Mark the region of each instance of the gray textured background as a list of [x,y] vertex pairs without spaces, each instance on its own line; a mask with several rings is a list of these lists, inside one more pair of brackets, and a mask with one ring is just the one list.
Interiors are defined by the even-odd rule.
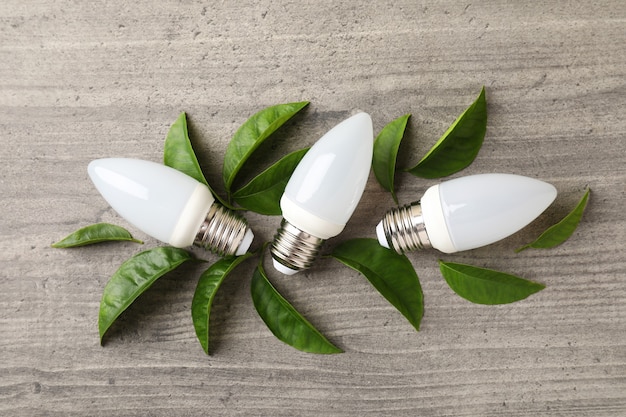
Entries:
[[[0,5],[0,236],[0,414],[8,416],[84,416],[325,415],[362,416],[626,416],[625,150],[626,3],[622,1],[466,2],[442,1],[421,2],[243,1],[110,1],[104,2],[3,0]],[[451,256],[429,251],[409,255],[425,289],[426,311],[419,334],[358,274],[329,259],[321,259],[310,272],[293,279],[272,278],[283,294],[346,354],[325,356],[301,353],[275,339],[256,314],[249,296],[250,262],[222,286],[212,313],[212,357],[205,356],[196,340],[190,316],[191,300],[201,265],[189,265],[157,282],[120,320],[103,348],[98,344],[97,309],[106,280],[128,256],[158,244],[121,220],[99,196],[85,174],[87,162],[98,157],[125,156],[160,161],[166,131],[182,110],[188,112],[192,139],[208,179],[220,190],[222,156],[237,127],[258,110],[276,103],[311,100],[309,108],[278,134],[258,164],[315,141],[322,134],[357,109],[371,113],[376,131],[403,113],[413,113],[401,158],[404,167],[416,162],[477,95],[482,85],[486,86],[489,117],[487,136],[478,158],[463,174],[498,172],[524,174],[554,183],[560,194],[554,205],[529,227],[499,244]],[[478,306],[459,298],[447,287],[436,266],[438,258],[504,270],[547,284],[547,289],[521,302],[503,306]],[[75,229],[102,220],[128,227],[147,244],[107,244],[75,250],[56,250],[48,246]],[[550,251],[513,252],[574,207],[587,185],[594,190],[581,226],[565,245]],[[373,237],[375,224],[393,202],[371,177],[360,205],[343,235],[327,243],[326,250],[349,237]],[[399,174],[398,185],[401,203],[411,202],[434,182]],[[258,238],[254,247],[271,238],[281,219],[249,214]],[[195,252],[212,262],[216,257]]]

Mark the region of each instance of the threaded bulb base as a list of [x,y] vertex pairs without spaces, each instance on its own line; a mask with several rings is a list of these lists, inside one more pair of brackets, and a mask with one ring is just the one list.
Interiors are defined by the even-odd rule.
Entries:
[[246,220],[241,216],[218,203],[214,202],[211,206],[207,215],[196,235],[194,245],[202,247],[221,256],[236,255],[240,255],[246,252],[251,242],[250,236],[253,236]]
[[383,231],[390,248],[401,254],[415,250],[420,250],[432,247],[431,243],[426,230],[422,213],[420,201],[400,207],[394,208],[388,211],[383,218],[382,223]]
[[[270,251],[272,256],[280,271],[287,274],[292,274],[311,267],[318,255],[324,239],[311,235],[299,229],[284,219],[274,238]],[[288,269],[279,268],[281,265]]]

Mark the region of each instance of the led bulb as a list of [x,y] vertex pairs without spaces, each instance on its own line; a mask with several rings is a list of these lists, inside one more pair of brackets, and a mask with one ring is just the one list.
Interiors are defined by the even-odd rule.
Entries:
[[431,247],[446,253],[452,253],[476,248],[496,242],[518,231],[539,216],[556,198],[557,192],[554,186],[538,180],[518,175],[504,174],[482,174],[458,178],[430,187],[419,202],[389,210],[375,229],[380,244],[399,253]]
[[359,202],[367,181],[371,166],[373,147],[373,131],[371,117],[365,113],[358,113],[337,125],[315,143],[296,167],[286,187],[280,202],[283,218],[280,228],[275,236],[271,249],[274,267],[280,272],[289,275],[310,267],[315,259],[323,241],[339,234],[344,228]]
[[121,158],[96,159],[89,164],[88,172],[96,188],[116,212],[145,233],[172,246],[182,248],[195,244],[222,255],[242,255],[247,251],[253,239],[253,234],[244,218],[217,203],[208,187],[183,173],[167,166],[144,160]]

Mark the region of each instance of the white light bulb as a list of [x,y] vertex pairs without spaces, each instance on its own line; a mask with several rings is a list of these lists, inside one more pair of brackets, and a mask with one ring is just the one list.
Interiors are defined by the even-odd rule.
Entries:
[[144,160],[121,158],[106,158],[92,161],[88,167],[88,172],[94,184],[100,193],[116,212],[148,235],[175,247],[183,248],[195,244],[222,255],[242,255],[247,251],[253,239],[253,234],[244,218],[217,203],[208,187],[183,173],[167,166]]
[[430,187],[419,202],[388,211],[376,228],[377,236],[380,244],[401,253],[413,250],[432,247],[446,253],[452,253],[476,248],[496,242],[518,231],[539,216],[556,198],[557,192],[554,186],[538,180],[518,175],[504,174],[482,174],[458,178]]
[[370,116],[365,113],[358,113],[337,125],[315,143],[296,167],[286,187],[280,202],[283,216],[281,227],[274,238],[271,250],[274,267],[282,273],[291,275],[312,265],[323,241],[340,233],[356,208],[365,187],[371,167],[373,147],[373,128]]

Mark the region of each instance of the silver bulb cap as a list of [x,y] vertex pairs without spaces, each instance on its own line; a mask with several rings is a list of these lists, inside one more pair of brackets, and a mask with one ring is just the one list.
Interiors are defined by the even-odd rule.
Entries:
[[310,268],[319,254],[321,246],[324,240],[303,231],[283,219],[280,227],[274,237],[270,251],[272,256],[275,268],[283,274],[292,275],[302,270]]
[[254,236],[246,220],[240,215],[228,209],[215,201],[211,206],[200,228],[197,233],[194,241],[194,245],[202,247],[221,256],[225,256],[234,255],[238,256],[246,253],[252,242]]
[[395,251],[401,254],[415,250],[419,250],[432,247],[424,222],[420,201],[403,206],[391,209],[384,216],[382,220],[377,227],[377,234],[379,242],[382,245]]

